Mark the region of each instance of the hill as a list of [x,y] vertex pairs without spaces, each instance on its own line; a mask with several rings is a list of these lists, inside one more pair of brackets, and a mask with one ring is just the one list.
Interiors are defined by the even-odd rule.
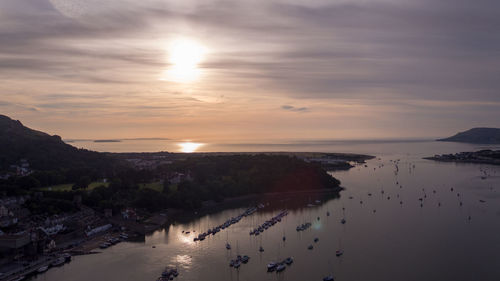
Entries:
[[456,135],[446,138],[442,139],[438,139],[437,141],[460,142],[472,143],[483,144],[500,144],[500,128],[474,128],[472,129],[458,133]]
[[112,160],[104,154],[77,148],[67,144],[57,135],[51,135],[25,127],[20,121],[12,119],[4,115],[0,115],[0,170],[4,170],[9,169],[10,165],[14,165],[19,163],[23,159],[27,160],[31,169],[43,171],[54,170],[86,169],[93,168],[91,170],[104,169],[115,160]]

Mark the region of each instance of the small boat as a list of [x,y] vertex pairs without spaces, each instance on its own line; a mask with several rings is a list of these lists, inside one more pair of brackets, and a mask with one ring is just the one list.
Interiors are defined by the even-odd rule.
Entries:
[[286,266],[284,264],[280,263],[281,264],[277,265],[276,270],[278,272],[280,272],[286,269]]
[[44,265],[46,266],[43,266],[37,269],[37,271],[38,273],[42,273],[48,270],[49,266],[48,265]]
[[226,249],[229,250],[231,249],[231,245],[228,243],[226,243]]
[[233,267],[235,262],[234,260],[231,260],[229,264],[230,267]]
[[479,202],[484,203],[487,201],[481,199],[480,201],[479,199]]
[[338,258],[340,256],[343,255],[344,251],[342,250],[337,250],[335,253]]
[[293,262],[293,258],[291,257],[287,257],[289,258],[286,258],[284,262],[288,265],[291,265]]
[[285,235],[284,237],[283,235],[282,240],[285,241],[286,239]]
[[319,238],[314,238],[314,242],[317,243],[319,240]]
[[320,219],[319,215],[317,218],[318,222]]
[[71,254],[67,253],[65,253],[61,256],[66,260],[64,261],[69,262],[71,261],[71,256],[72,258]]
[[323,281],[333,281],[334,279],[332,275],[329,275],[325,277],[324,276]]
[[235,262],[234,263],[233,267],[235,268],[239,268],[241,264],[242,263],[238,260]]
[[59,257],[59,258],[52,262],[51,265],[52,266],[59,266],[65,263],[66,261],[64,257]]
[[308,248],[310,250],[314,249],[313,248],[313,245],[309,245]]
[[345,224],[346,222],[345,218],[344,217],[341,221],[342,224]]
[[267,264],[267,267],[268,271],[274,271],[276,268],[277,264],[273,262],[271,262]]
[[328,210],[326,214],[328,216],[330,216],[330,212]]
[[243,263],[247,263],[249,261],[250,257],[246,255],[245,254],[242,258],[241,256],[241,262]]

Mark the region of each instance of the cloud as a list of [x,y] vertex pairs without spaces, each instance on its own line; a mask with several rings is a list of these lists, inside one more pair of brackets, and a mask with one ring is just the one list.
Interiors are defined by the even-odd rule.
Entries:
[[[500,2],[495,0],[313,0],[216,0],[212,1],[130,0],[109,0],[104,3],[97,0],[2,0],[0,4],[0,79],[0,107],[19,113],[15,118],[32,118],[35,111],[40,120],[51,117],[55,121],[77,116],[83,121],[94,122],[93,117],[127,120],[133,118],[161,120],[170,126],[190,127],[195,131],[202,123],[195,120],[210,120],[230,131],[238,126],[221,116],[238,116],[242,123],[256,122],[248,108],[271,115],[292,112],[311,112],[307,115],[295,115],[305,120],[303,125],[329,131],[331,122],[315,122],[320,119],[349,117],[360,121],[358,130],[363,131],[363,126],[383,130],[385,124],[367,124],[366,120],[398,120],[425,127],[431,123],[438,128],[461,128],[481,122],[499,126],[500,113],[494,110],[500,104],[498,69],[500,62]],[[192,37],[207,46],[209,51],[200,65],[203,78],[190,86],[159,81],[160,76],[169,66],[167,44],[173,37]],[[331,116],[325,108],[339,106],[342,110]],[[284,121],[275,126],[295,126]],[[309,107],[297,107],[292,104],[304,104]]]
[[282,109],[287,111],[298,112],[305,112],[309,110],[307,107],[296,107],[289,105],[285,105],[281,106]]

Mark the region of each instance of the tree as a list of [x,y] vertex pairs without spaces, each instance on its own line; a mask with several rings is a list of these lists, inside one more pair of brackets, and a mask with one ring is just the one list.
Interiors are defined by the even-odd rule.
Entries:
[[86,176],[82,176],[84,177],[80,177],[78,181],[73,185],[72,189],[74,190],[79,189],[83,189],[87,188],[91,181],[90,177]]

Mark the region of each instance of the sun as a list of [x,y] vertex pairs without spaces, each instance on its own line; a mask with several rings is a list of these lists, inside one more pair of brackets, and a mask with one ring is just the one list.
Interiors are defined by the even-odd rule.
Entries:
[[181,152],[187,153],[191,153],[197,151],[197,149],[201,147],[204,144],[200,143],[188,142],[184,142],[178,144],[180,147]]
[[200,74],[199,64],[203,59],[206,52],[206,48],[196,41],[189,39],[176,39],[169,44],[168,50],[168,60],[170,64],[169,68],[164,73],[161,80],[175,81],[173,82],[185,83],[192,82],[198,79]]

